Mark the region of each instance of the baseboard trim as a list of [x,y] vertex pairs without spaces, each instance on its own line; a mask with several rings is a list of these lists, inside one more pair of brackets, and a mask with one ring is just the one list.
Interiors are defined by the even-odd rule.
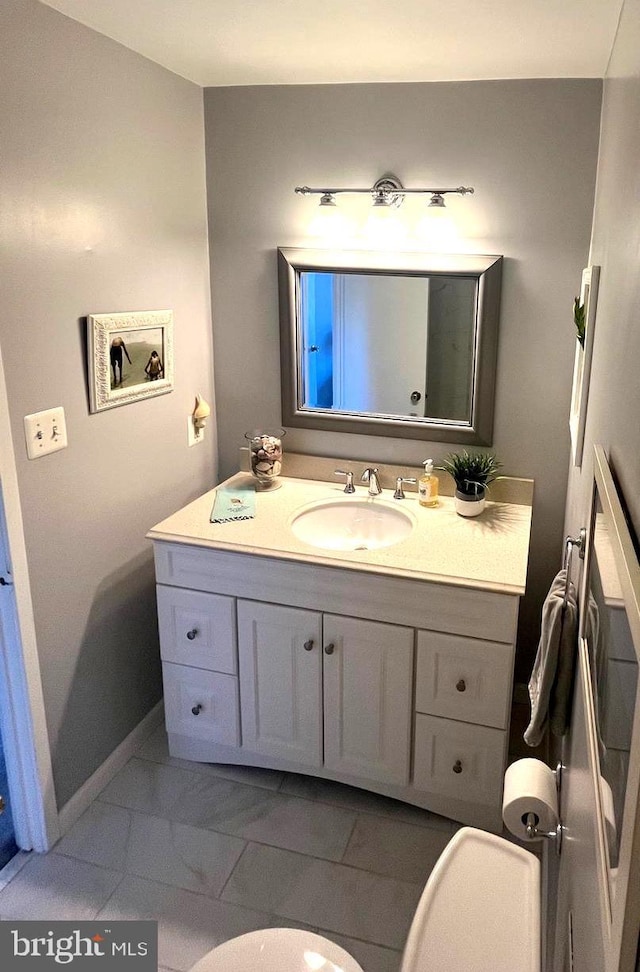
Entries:
[[59,813],[60,836],[63,836],[75,823],[105,787],[135,753],[144,741],[164,719],[164,705],[162,699],[141,721],[61,809]]

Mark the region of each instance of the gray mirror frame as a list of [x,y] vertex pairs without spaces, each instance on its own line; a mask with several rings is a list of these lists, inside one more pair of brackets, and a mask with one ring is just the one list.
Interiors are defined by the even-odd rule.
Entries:
[[[278,274],[280,321],[281,359],[282,422],[285,427],[440,441],[466,445],[492,445],[502,267],[502,255],[428,254],[413,252],[348,251],[278,247]],[[351,413],[334,413],[327,409],[311,409],[302,407],[302,381],[300,372],[299,283],[300,272],[314,270],[343,272],[398,273],[415,276],[461,274],[478,277],[478,305],[472,418],[469,424],[452,421],[416,419],[405,417]]]

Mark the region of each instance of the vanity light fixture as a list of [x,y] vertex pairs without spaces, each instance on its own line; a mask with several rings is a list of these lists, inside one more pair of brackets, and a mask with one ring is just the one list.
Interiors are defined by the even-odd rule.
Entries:
[[370,194],[374,207],[399,207],[403,202],[406,196],[410,194],[430,195],[429,208],[445,208],[445,202],[444,195],[452,193],[460,195],[474,194],[474,188],[462,186],[451,188],[435,188],[427,187],[405,188],[395,175],[387,174],[376,181],[371,188],[315,188],[307,186],[299,186],[295,188],[296,194],[305,195],[320,195],[320,207],[336,206],[336,194]]

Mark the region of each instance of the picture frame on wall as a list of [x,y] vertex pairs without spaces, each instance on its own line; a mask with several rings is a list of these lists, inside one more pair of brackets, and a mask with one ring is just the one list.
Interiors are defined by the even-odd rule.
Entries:
[[173,314],[171,310],[147,311],[89,315],[87,319],[87,336],[90,409],[92,413],[168,393],[173,390],[174,376],[173,343]]
[[576,337],[576,345],[569,426],[570,426],[571,444],[573,465],[581,467],[582,461],[593,346],[600,271],[600,267],[593,265],[583,269],[580,293],[575,310],[579,313],[583,328],[582,338]]

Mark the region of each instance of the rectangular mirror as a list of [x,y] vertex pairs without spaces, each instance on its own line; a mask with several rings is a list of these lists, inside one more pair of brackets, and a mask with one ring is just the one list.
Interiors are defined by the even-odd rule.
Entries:
[[595,479],[580,611],[580,649],[582,666],[588,673],[591,696],[587,708],[592,714],[590,733],[598,815],[598,850],[605,921],[605,942],[608,946],[610,969],[634,969],[639,926],[638,907],[640,900],[638,853],[640,818],[639,792],[640,782],[640,708],[638,671],[640,658],[640,569],[635,538],[626,519],[624,508],[602,448],[595,447]]
[[491,445],[492,435],[502,256],[334,251],[280,248],[278,254],[281,336],[283,425],[292,427],[437,440],[458,443]]

